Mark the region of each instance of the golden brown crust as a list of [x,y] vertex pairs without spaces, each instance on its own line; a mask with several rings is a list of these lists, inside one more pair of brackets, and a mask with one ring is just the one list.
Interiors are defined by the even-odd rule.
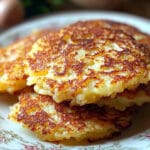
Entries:
[[[124,114],[124,117],[129,115],[133,110],[129,109],[131,111],[127,111],[123,112],[112,109],[106,108],[101,108],[96,105],[88,105],[77,107],[79,106],[74,106],[70,107],[68,102],[64,102],[59,104],[54,101],[50,96],[39,95],[37,94],[35,98],[31,98],[32,94],[35,94],[33,90],[29,89],[27,89],[22,92],[19,97],[19,103],[21,104],[21,108],[19,114],[17,118],[18,121],[24,121],[24,123],[28,125],[34,130],[36,125],[39,124],[41,125],[46,123],[48,120],[50,127],[50,128],[54,128],[57,125],[64,126],[64,122],[68,122],[72,125],[79,129],[81,129],[86,126],[85,125],[85,121],[91,119],[95,120],[99,119],[103,121],[108,121],[108,122],[116,124],[117,126],[121,126],[118,121],[119,120],[122,113]],[[54,106],[54,108],[59,115],[60,119],[61,117],[59,124],[55,123],[51,120],[49,119],[53,117],[51,116],[43,110],[42,111],[40,105],[39,104],[43,103],[47,103]],[[28,113],[34,109],[40,110],[40,111],[31,116],[30,117]]]
[[124,96],[131,100],[132,100],[132,98],[136,97],[137,93],[141,92],[142,91],[143,91],[145,95],[150,97],[150,83],[149,83],[146,85],[142,84],[137,88],[133,90],[126,90],[123,92],[118,94],[117,96]]
[[[110,96],[122,91],[127,88],[128,89],[132,89],[137,87],[140,83],[144,83],[148,82],[149,78],[150,51],[148,47],[134,39],[134,37],[119,28],[120,29],[115,28],[119,25],[113,26],[113,22],[105,23],[112,27],[108,27],[102,24],[106,22],[96,20],[98,21],[91,21],[79,22],[60,30],[59,32],[51,33],[38,40],[34,45],[32,49],[27,58],[28,67],[27,68],[27,73],[29,76],[28,83],[29,85],[36,84],[35,89],[39,93],[53,96],[53,97],[58,103],[67,99],[74,99],[74,103],[81,105],[89,103],[94,103],[102,97],[105,96]],[[85,90],[88,88],[94,89],[90,97],[98,97],[89,100],[85,94]],[[102,86],[105,91],[101,92]],[[85,98],[87,101],[83,102]]]
[[121,93],[119,93],[114,97],[110,98],[112,97],[105,97],[101,99],[98,103],[98,105],[103,106],[111,107],[112,109],[112,107],[118,110],[124,110],[128,107],[130,107],[134,105],[140,106],[144,104],[145,103],[149,103],[150,101],[150,83],[146,84],[148,85],[141,84],[138,88],[131,90],[126,90]]
[[[11,119],[24,124],[28,128],[32,131],[36,133],[40,138],[45,139],[49,141],[54,141],[68,139],[73,138],[78,139],[76,138],[86,139],[90,139],[90,137],[92,141],[91,135],[96,136],[94,134],[104,129],[104,131],[104,135],[99,135],[100,138],[107,137],[113,133],[109,133],[109,130],[115,127],[115,129],[113,132],[119,131],[123,128],[127,127],[130,123],[131,115],[134,111],[134,109],[128,109],[122,112],[114,109],[108,108],[101,108],[96,105],[89,105],[78,107],[74,106],[70,108],[69,103],[65,102],[59,104],[54,101],[50,96],[39,95],[33,92],[32,88],[28,88],[21,92],[19,99],[19,109],[14,114],[13,110],[10,115]],[[105,132],[106,128],[109,128],[108,133]],[[60,132],[60,137],[56,135]],[[92,126],[89,128],[90,125],[94,125]],[[66,134],[64,137],[64,133]]]
[[48,30],[41,30],[43,31],[38,31],[34,32],[30,35],[27,35],[29,36],[17,40],[8,46],[2,49],[1,51],[0,70],[0,92],[6,92],[6,91],[11,93],[23,88],[26,86],[26,81],[27,75],[25,75],[24,69],[24,65],[23,60],[25,59],[26,55],[30,50],[32,46],[32,45],[37,39],[43,35],[44,35],[50,31]]
[[[123,31],[129,35],[133,36],[133,38],[142,44],[145,44],[150,45],[150,35],[147,34],[132,26],[124,23],[121,23],[109,20],[91,20],[93,21],[89,20],[91,21],[80,21],[75,24],[77,26],[91,26],[93,28],[97,26],[102,26],[100,27],[106,28],[118,30],[122,30]],[[91,23],[92,21],[92,25]]]

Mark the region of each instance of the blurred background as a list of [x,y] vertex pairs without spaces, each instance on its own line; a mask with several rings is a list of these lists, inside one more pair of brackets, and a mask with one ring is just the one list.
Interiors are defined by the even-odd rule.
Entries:
[[150,19],[150,0],[0,0],[0,30],[2,31],[6,30],[11,27],[18,24],[31,19],[39,17],[43,15],[56,13],[60,13],[64,11],[83,10],[99,10],[97,11],[104,10],[110,10],[128,13],[141,16]]

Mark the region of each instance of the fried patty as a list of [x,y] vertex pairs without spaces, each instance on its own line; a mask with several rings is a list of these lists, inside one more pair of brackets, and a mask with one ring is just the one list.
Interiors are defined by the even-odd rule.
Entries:
[[[115,97],[116,94],[122,92],[126,89],[131,90],[137,88],[142,83],[146,84],[150,78],[150,51],[147,45],[141,44],[140,40],[136,39],[130,34],[126,32],[126,29],[122,29],[125,25],[119,28],[119,25],[112,25],[116,23],[95,20],[97,21],[88,21],[75,23],[54,33],[51,33],[37,40],[28,54],[25,62],[26,64],[26,72],[28,76],[27,82],[28,86],[33,85],[36,92],[42,94],[52,96],[56,102],[71,101],[71,105],[83,105],[93,103],[97,103],[102,97]],[[105,23],[110,24],[108,28]],[[145,38],[149,39],[145,34]],[[128,25],[127,28],[131,29]]]
[[130,107],[134,105],[141,106],[142,104],[150,102],[150,83],[146,84],[148,85],[140,85],[137,89],[131,90],[125,90],[124,92],[117,94],[114,98],[106,97],[100,100],[98,103],[99,106],[105,106],[115,108],[115,109],[123,111],[124,110],[128,107]]
[[47,31],[49,30],[41,30],[43,31],[38,31],[34,32],[30,35],[26,37],[19,39],[13,43],[6,47],[1,50],[0,58],[0,92],[7,92],[12,93],[25,87],[26,85],[26,80],[27,76],[25,75],[24,68],[23,60],[24,60],[26,55],[30,50],[32,46],[33,43],[39,38],[49,32]]
[[57,103],[49,96],[40,95],[34,92],[32,88],[27,88],[22,91],[19,96],[19,102],[12,107],[9,115],[9,119],[22,124],[26,128],[30,130],[35,134],[41,139],[47,141],[57,141],[70,140],[74,139],[78,141],[86,140],[90,140],[94,141],[100,139],[113,136],[111,134],[118,132],[127,127],[130,123],[132,117],[133,109],[128,109],[122,112],[114,109],[108,108],[104,108],[106,107],[101,108],[96,105],[75,106],[71,107],[68,102],[64,102],[59,104]]
[[91,21],[81,21],[74,24],[75,25],[80,27],[81,25],[84,26],[91,26],[91,28],[95,28],[95,27],[99,26],[103,28],[107,28],[112,29],[112,28],[117,30],[121,30],[130,35],[134,37],[134,39],[141,43],[142,44],[146,44],[150,46],[150,35],[147,34],[142,32],[136,28],[130,25],[129,25],[122,23],[116,22],[109,20],[91,20],[93,21],[89,20]]

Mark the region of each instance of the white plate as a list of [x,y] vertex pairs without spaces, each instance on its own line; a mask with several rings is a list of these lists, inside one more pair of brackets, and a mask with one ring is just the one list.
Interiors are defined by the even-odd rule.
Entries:
[[[7,115],[9,111],[9,107],[17,101],[12,96],[4,95],[0,95],[0,150],[58,150],[74,149],[95,150],[150,150],[150,121],[149,117],[150,111],[150,105],[145,105],[144,107],[140,108],[140,112],[136,115],[134,120],[132,126],[116,138],[89,145],[81,146],[70,146],[58,145],[51,143],[41,141],[20,126],[12,122],[7,119]],[[45,27],[61,27],[79,20],[100,19],[100,18],[114,20],[130,24],[140,29],[145,32],[150,34],[150,20],[126,14],[111,12],[66,12],[68,13],[56,14],[48,16],[28,22],[11,29],[0,36],[0,45],[6,45],[11,42],[17,37],[23,36],[27,34],[32,30]]]

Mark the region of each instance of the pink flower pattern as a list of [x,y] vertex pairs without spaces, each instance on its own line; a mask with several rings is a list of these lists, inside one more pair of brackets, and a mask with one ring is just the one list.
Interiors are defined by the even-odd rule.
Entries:
[[5,143],[6,139],[5,141],[5,137],[0,136],[0,143]]
[[149,134],[145,136],[146,138],[150,139],[150,134]]
[[28,145],[24,145],[24,150],[38,150],[40,149],[36,146]]

